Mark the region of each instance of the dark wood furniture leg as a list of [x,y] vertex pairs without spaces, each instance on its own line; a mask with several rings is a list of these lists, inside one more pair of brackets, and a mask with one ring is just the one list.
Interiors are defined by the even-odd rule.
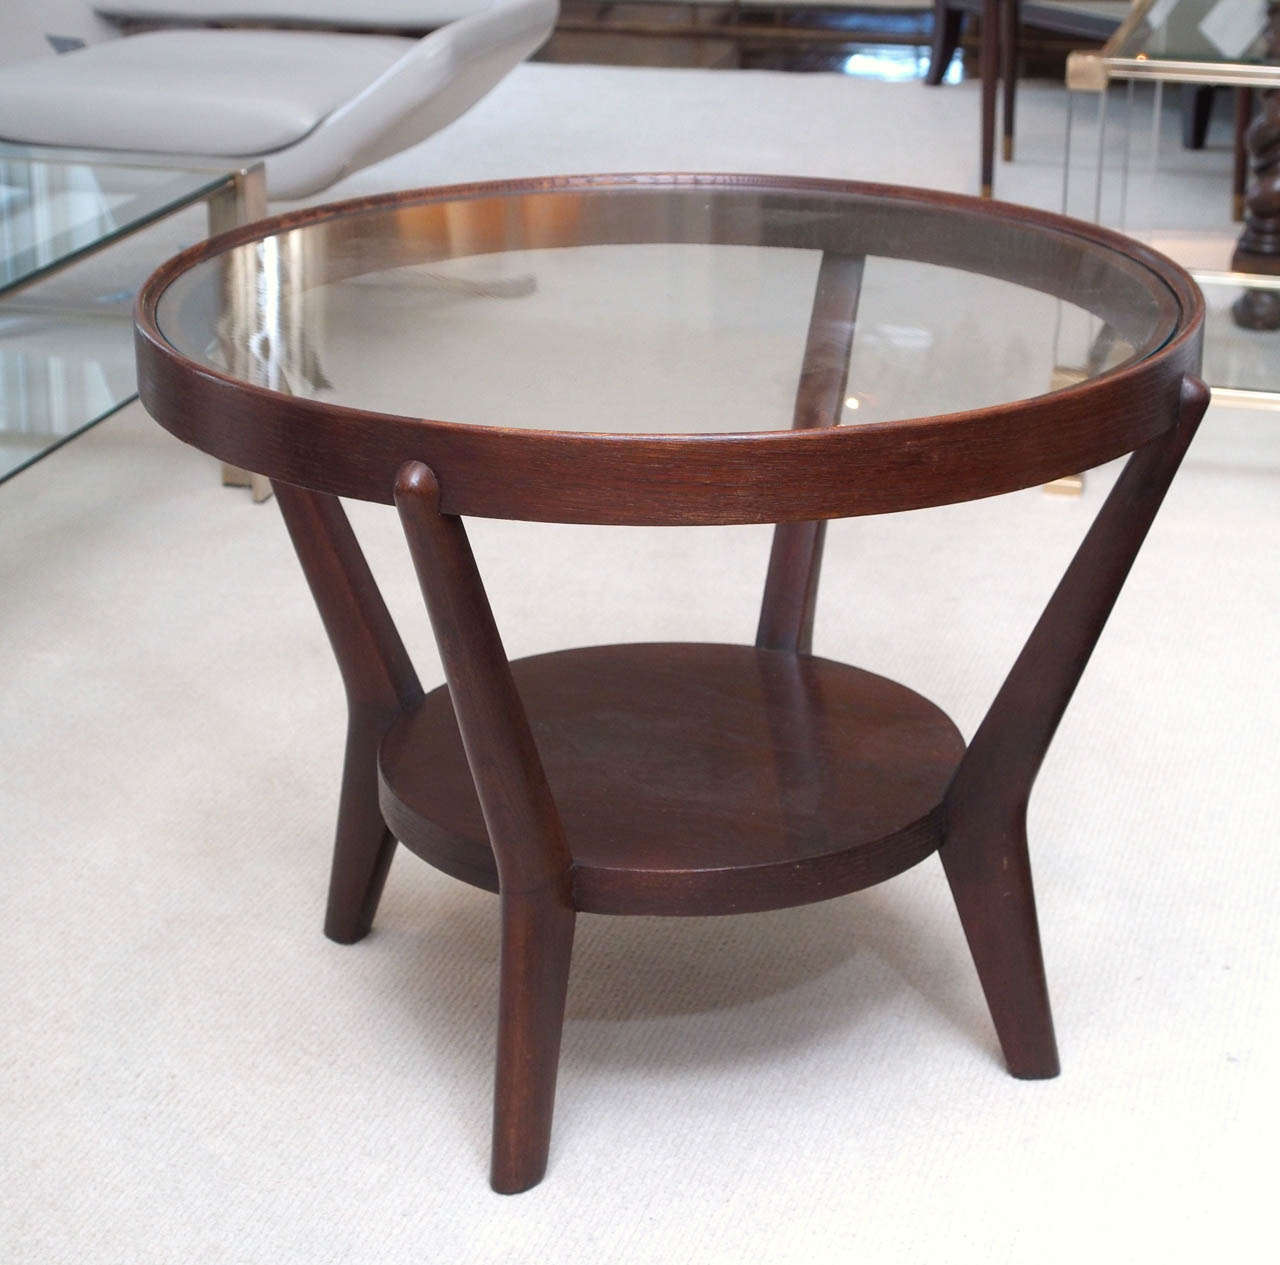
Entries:
[[461,519],[440,512],[438,484],[429,467],[411,461],[398,474],[395,498],[441,656],[462,740],[498,869],[502,923],[499,1014],[491,1185],[499,1193],[517,1193],[539,1182],[546,1168],[575,916],[572,899],[571,863],[561,824]]
[[1020,0],[1001,0],[1001,29],[1000,36],[1001,58],[1001,77],[1003,81],[1002,143],[1002,157],[1005,162],[1013,160],[1015,110],[1019,52]]
[[1201,151],[1205,146],[1211,121],[1216,91],[1215,85],[1182,85],[1182,143],[1184,150]]
[[1238,223],[1244,219],[1249,164],[1248,159],[1247,134],[1253,116],[1254,96],[1252,88],[1244,87],[1235,89],[1234,99],[1233,175],[1232,190],[1232,218]]
[[[1244,198],[1244,227],[1232,256],[1231,271],[1280,277],[1280,89],[1261,92],[1258,114],[1246,132],[1246,141],[1253,180]],[[1234,322],[1242,328],[1264,331],[1280,330],[1280,291],[1253,289],[1244,292],[1232,306]],[[1273,59],[1280,58],[1280,0],[1273,0],[1268,8],[1267,53]]]
[[[1260,112],[1248,130],[1246,138],[1254,180],[1244,198],[1244,228],[1233,254],[1232,271],[1280,277],[1280,91],[1274,90],[1263,94]],[[1245,291],[1232,306],[1233,319],[1242,328],[1268,331],[1280,329],[1280,291],[1251,289]]]
[[378,803],[377,757],[380,740],[396,717],[422,697],[422,689],[340,502],[335,497],[276,482],[273,490],[338,663],[348,702],[348,734],[324,934],[340,943],[354,943],[369,932],[395,848],[395,841],[385,825]]
[[929,85],[937,86],[941,84],[948,68],[959,46],[966,15],[962,10],[950,6],[946,0],[934,0],[934,21],[930,65],[925,81]]
[[[793,417],[793,429],[810,429],[838,425],[843,410],[864,262],[864,257],[824,253],[821,261]],[[756,638],[757,647],[810,654],[818,583],[825,533],[825,522],[795,522],[775,527]]]
[[994,142],[1000,62],[1001,0],[982,0],[980,67],[981,89],[981,147],[980,192],[982,197],[991,198],[993,189],[994,159]]
[[1201,151],[1205,146],[1211,121],[1216,89],[1214,85],[1182,85],[1181,98],[1182,145],[1185,150]]
[[1052,1077],[1059,1067],[1038,932],[1025,829],[1029,795],[1045,753],[1150,526],[1208,404],[1208,388],[1196,379],[1185,379],[1176,427],[1134,452],[1066,572],[968,748],[946,797],[947,825],[941,856],[1010,1073],[1021,1078]]

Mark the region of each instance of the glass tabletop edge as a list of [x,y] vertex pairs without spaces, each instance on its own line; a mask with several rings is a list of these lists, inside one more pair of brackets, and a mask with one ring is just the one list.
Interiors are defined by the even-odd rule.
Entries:
[[628,432],[507,427],[377,412],[325,401],[314,401],[248,383],[226,371],[193,360],[166,338],[158,323],[157,308],[168,287],[192,267],[236,247],[300,228],[378,210],[506,196],[616,188],[643,190],[715,188],[810,191],[876,197],[1003,218],[1078,238],[1140,266],[1173,302],[1179,315],[1163,338],[1146,350],[1086,381],[980,409],[862,423],[859,430],[918,427],[943,418],[962,418],[995,410],[1024,409],[1039,401],[1084,393],[1093,384],[1150,363],[1183,335],[1196,337],[1204,322],[1204,298],[1188,271],[1160,251],[1107,227],[1029,206],[920,187],[814,177],[727,173],[644,172],[640,173],[594,173],[483,181],[394,191],[301,208],[229,230],[191,246],[161,265],[145,282],[134,305],[134,326],[161,354],[210,379],[219,379],[230,387],[316,406],[332,417],[384,417],[469,434],[477,433],[583,437],[598,442],[642,439],[678,443],[704,439],[751,438],[794,433],[789,425],[770,430],[698,432]]

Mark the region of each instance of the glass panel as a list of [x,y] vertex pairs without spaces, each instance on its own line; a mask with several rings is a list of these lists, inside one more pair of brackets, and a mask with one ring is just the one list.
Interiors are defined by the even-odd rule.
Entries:
[[1280,392],[1280,356],[1277,352],[1277,332],[1243,329],[1233,317],[1231,308],[1244,292],[1239,283],[1202,278],[1200,283],[1206,299],[1206,336],[1203,377],[1214,386],[1242,390],[1273,393]]
[[8,477],[133,399],[136,391],[130,320],[128,316],[11,313],[0,307],[0,481]]
[[[80,262],[96,250],[228,185],[228,173],[32,159],[14,147],[0,147],[0,295],[6,296],[0,304],[0,479],[6,478],[128,402],[136,392],[129,305],[136,274],[122,282],[114,269],[100,270],[101,255],[91,263]],[[74,261],[76,266],[50,281],[47,275]],[[151,258],[161,259],[172,250],[163,248]]]
[[786,429],[791,423],[822,253],[868,254],[854,328],[837,321],[820,331],[824,360],[851,353],[843,423],[872,422],[987,406],[1042,394],[1058,386],[1057,335],[1065,310],[1095,338],[1105,326],[1108,354],[1093,365],[1096,374],[1163,346],[1178,318],[1177,304],[1157,276],[1126,256],[1064,234],[982,214],[835,196],[648,190],[644,207],[614,191],[408,206],[323,221],[213,257],[174,280],[157,307],[161,332],[185,355],[257,385],[354,407],[465,424],[622,433],[688,433]]
[[47,271],[131,231],[177,207],[209,194],[227,183],[227,173],[75,163],[46,162],[10,157],[0,151],[0,293],[28,283]]
[[1108,56],[1249,64],[1275,63],[1280,57],[1274,34],[1268,35],[1268,0],[1153,0],[1141,18],[1106,51]]

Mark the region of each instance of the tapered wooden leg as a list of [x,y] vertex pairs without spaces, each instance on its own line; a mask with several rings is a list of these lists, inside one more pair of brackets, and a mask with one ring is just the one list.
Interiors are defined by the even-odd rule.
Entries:
[[1211,121],[1216,90],[1215,85],[1201,85],[1183,84],[1181,90],[1182,146],[1186,149],[1194,151],[1202,150],[1205,146]]
[[994,165],[994,141],[999,83],[1001,15],[1001,0],[983,0],[980,33],[981,122],[980,195],[987,198],[992,197]]
[[1003,82],[1002,138],[1002,156],[1005,161],[1012,161],[1014,149],[1015,115],[1018,66],[1020,15],[1020,0],[1002,0],[1001,61],[1001,75]]
[[355,943],[370,932],[397,843],[385,824],[378,802],[377,763],[379,746],[387,727],[384,716],[353,711],[349,718],[342,785],[324,928],[325,936],[341,944]]
[[338,499],[277,482],[276,497],[335,654],[348,698],[348,734],[324,934],[342,944],[360,940],[370,930],[395,847],[379,810],[377,794],[377,760],[380,741],[394,719],[423,696],[419,682]]
[[[826,252],[821,261],[793,414],[793,430],[838,426],[843,409],[865,258]],[[784,523],[775,528],[756,638],[758,647],[810,653],[825,532],[825,522]]]
[[966,15],[962,10],[950,7],[946,0],[934,0],[934,22],[930,66],[924,82],[931,85],[940,85],[958,48]]
[[1027,1078],[1056,1076],[1059,1067],[1038,930],[1025,827],[1029,795],[1044,756],[1150,526],[1206,408],[1209,390],[1190,378],[1184,382],[1178,424],[1133,454],[1089,531],[968,748],[946,796],[947,828],[940,854],[1010,1073]]
[[491,1170],[491,1187],[499,1193],[514,1194],[530,1188],[542,1179],[547,1165],[560,1047],[575,921],[573,910],[537,894],[518,893],[502,897],[501,966]]
[[498,869],[502,926],[500,995],[491,1182],[499,1193],[516,1193],[537,1183],[545,1172],[574,923],[570,858],[560,820],[461,519],[441,512],[439,487],[429,467],[413,461],[399,471],[395,496],[440,652],[460,733]]
[[1056,1076],[1060,1068],[1040,942],[1024,820],[1013,819],[996,822],[975,813],[967,828],[963,811],[960,824],[950,834],[940,854],[1010,1074],[1031,1080]]
[[825,542],[826,522],[803,522],[779,525],[775,528],[755,644],[763,649],[787,649],[804,654],[811,653],[821,561]]

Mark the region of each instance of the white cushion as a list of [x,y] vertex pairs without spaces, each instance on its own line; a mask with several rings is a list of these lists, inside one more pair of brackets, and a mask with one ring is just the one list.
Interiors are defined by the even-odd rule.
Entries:
[[336,108],[365,88],[413,46],[413,41],[390,37],[240,30],[184,30],[152,33],[112,40],[66,54],[0,69],[0,138],[26,144],[193,155],[244,156],[263,154],[296,143]]
[[429,30],[466,16],[492,8],[497,0],[102,0],[94,6],[97,13],[114,21],[191,22],[260,23],[398,30],[416,32]]

